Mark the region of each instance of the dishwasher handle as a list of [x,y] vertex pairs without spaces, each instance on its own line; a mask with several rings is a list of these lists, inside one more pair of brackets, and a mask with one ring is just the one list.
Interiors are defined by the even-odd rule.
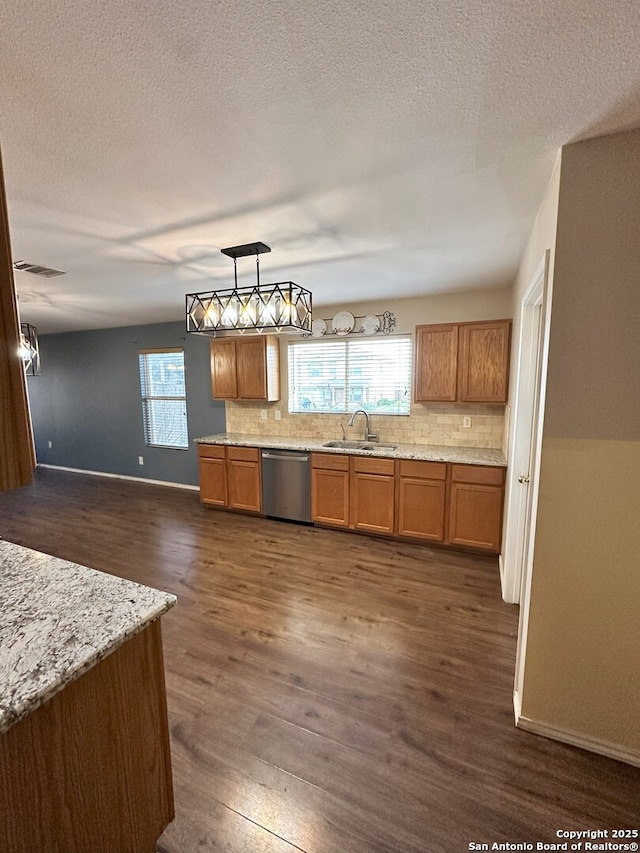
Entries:
[[285,461],[302,462],[309,462],[309,456],[305,455],[281,454],[262,451],[262,458],[271,458]]

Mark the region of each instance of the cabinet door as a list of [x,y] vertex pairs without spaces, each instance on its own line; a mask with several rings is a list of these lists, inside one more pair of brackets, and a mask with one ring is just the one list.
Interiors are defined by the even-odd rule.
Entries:
[[237,393],[237,397],[241,399],[267,400],[266,355],[266,338],[253,338],[245,340],[240,339],[236,340]]
[[210,362],[211,360],[212,394],[214,399],[232,399],[237,398],[238,394],[236,371],[236,342],[232,339],[211,340]]
[[319,523],[342,527],[347,527],[349,520],[349,470],[324,469],[315,467],[312,470],[312,493],[311,497],[312,509],[312,520]]
[[223,507],[227,505],[227,494],[226,463],[224,457],[224,448],[220,448],[223,452],[222,458],[199,458],[200,501],[205,505],[218,506]]
[[227,455],[228,507],[257,513],[261,511],[261,475],[259,450],[256,448],[227,446]]
[[439,480],[434,480],[405,477],[401,477],[399,481],[398,526],[398,535],[442,543],[444,536],[446,489],[446,483],[443,479]]
[[453,324],[446,325],[429,325],[416,327],[415,385],[414,400],[418,402],[439,401],[456,401],[458,362],[458,326]]
[[377,533],[393,534],[394,530],[394,506],[395,482],[393,476],[366,473],[354,471],[352,478],[350,527],[361,530]]
[[459,360],[459,399],[464,402],[506,403],[508,391],[509,351],[511,321],[498,321],[493,322],[466,324],[460,325]]
[[483,485],[475,483],[452,482],[450,498],[449,535],[448,541],[452,544],[462,545],[495,552],[500,551],[503,493],[503,488],[499,486]]

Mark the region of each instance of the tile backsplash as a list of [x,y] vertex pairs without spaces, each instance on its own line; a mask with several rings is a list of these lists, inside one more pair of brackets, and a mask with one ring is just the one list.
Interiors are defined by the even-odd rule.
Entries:
[[[388,442],[498,449],[503,449],[504,407],[445,404],[412,404],[410,416],[399,416],[371,414],[371,430],[378,434],[379,441]],[[226,432],[252,435],[287,436],[297,438],[337,439],[342,437],[340,422],[344,424],[349,438],[361,438],[364,430],[364,419],[359,415],[353,427],[347,427],[350,414],[289,414],[284,403],[246,402],[238,403],[226,401]],[[465,416],[471,418],[471,428],[462,427]],[[263,409],[267,411],[267,420],[261,420],[260,414]],[[281,420],[275,420],[276,412],[280,413]]]

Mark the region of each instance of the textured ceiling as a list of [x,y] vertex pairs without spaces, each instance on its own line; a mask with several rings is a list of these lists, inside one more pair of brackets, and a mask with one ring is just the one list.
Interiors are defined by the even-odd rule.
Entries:
[[[637,1],[517,0],[328,0],[324,3],[194,0],[108,0],[3,0],[0,16],[0,126],[14,258],[69,271],[53,280],[16,272],[22,318],[45,332],[181,319],[185,292],[226,286],[232,282],[233,265],[218,249],[261,239],[273,248],[261,263],[263,281],[290,279],[312,290],[316,305],[511,284],[558,148],[569,141],[640,125],[640,7]],[[250,259],[239,270],[252,282],[254,266]]]

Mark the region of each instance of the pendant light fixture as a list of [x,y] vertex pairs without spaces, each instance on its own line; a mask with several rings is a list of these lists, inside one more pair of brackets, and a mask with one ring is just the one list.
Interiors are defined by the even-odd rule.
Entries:
[[[221,290],[186,294],[186,317],[187,331],[211,336],[269,331],[282,332],[311,332],[312,298],[311,292],[290,281],[267,284],[260,284],[259,255],[271,251],[270,247],[260,241],[220,250],[223,254],[232,258],[234,263],[234,287]],[[256,255],[256,284],[252,286],[238,287],[237,259]]]
[[24,363],[25,374],[34,376],[41,375],[41,370],[39,344],[36,327],[27,323],[20,323],[20,355]]

